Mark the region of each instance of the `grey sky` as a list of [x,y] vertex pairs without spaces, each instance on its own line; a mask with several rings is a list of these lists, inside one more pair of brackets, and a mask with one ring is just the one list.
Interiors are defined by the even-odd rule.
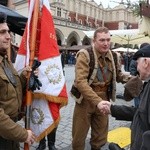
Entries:
[[[105,9],[106,7],[107,9],[108,5],[112,8],[118,5],[120,1],[121,3],[121,0],[120,0],[93,0],[98,4],[100,4],[100,1]],[[140,0],[131,0],[131,2],[137,2]],[[126,0],[123,1],[126,2]]]

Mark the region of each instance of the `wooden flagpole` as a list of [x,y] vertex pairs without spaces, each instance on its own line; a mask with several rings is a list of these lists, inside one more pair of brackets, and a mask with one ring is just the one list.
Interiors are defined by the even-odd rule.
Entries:
[[[29,43],[30,41],[29,45],[30,51],[29,66],[32,67],[35,56],[36,40],[37,32],[37,28],[39,13],[39,8],[40,4],[39,0],[35,0],[35,3],[33,12],[33,16],[31,22],[32,25],[30,30],[31,30],[30,38]],[[30,129],[30,115],[31,111],[32,95],[32,91],[27,89],[29,88],[27,86],[26,99],[26,112],[25,123],[25,127],[26,129]],[[24,150],[29,150],[29,145],[26,143],[24,143]],[[28,81],[29,83],[30,74],[32,74],[28,72]]]

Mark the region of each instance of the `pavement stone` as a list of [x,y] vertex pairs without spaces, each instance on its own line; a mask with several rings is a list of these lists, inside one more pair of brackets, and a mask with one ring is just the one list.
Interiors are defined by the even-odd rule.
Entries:
[[[64,69],[65,71],[66,84],[67,88],[68,96],[68,105],[63,107],[60,111],[61,117],[60,124],[59,122],[58,128],[56,134],[56,146],[57,150],[72,150],[71,146],[72,138],[72,119],[74,107],[75,103],[69,92],[73,83],[75,75],[74,74],[74,66],[72,65],[68,66],[67,64]],[[110,116],[109,115],[110,120],[109,121],[109,130],[113,130],[114,129],[123,126],[125,126],[129,127],[130,126],[130,122],[124,121],[118,121],[113,118]],[[126,105],[133,105],[133,102],[125,102],[125,101],[121,99],[117,99],[115,103],[119,105],[125,104]],[[122,94],[124,89],[123,85],[121,83],[117,83],[117,94]],[[90,129],[89,132],[87,136],[85,150],[90,150],[90,146],[89,142],[90,136]],[[38,144],[39,143],[34,143],[30,148],[30,150],[34,150],[37,148]],[[108,142],[107,144],[103,146],[102,150],[109,150],[108,146]],[[21,124],[23,127],[24,125],[23,120],[18,123]],[[21,150],[23,149],[23,143],[21,143]],[[125,148],[126,150],[129,149],[129,146]],[[48,150],[48,147],[45,149]]]

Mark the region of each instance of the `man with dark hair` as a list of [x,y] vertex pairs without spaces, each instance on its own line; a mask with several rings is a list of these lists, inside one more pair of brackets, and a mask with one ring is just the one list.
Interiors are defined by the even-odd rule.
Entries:
[[94,54],[95,60],[95,65],[91,75],[88,80],[90,69],[90,57],[88,51],[82,48],[77,54],[75,69],[75,86],[82,95],[83,97],[82,101],[76,102],[74,111],[73,120],[73,125],[72,134],[73,138],[72,145],[73,150],[84,150],[85,146],[85,140],[89,129],[91,126],[91,138],[90,140],[91,150],[99,150],[107,142],[108,126],[108,116],[104,116],[100,111],[101,105],[103,101],[108,101],[111,99],[115,102],[116,90],[116,81],[124,83],[127,81],[129,76],[123,74],[120,67],[118,55],[115,53],[111,52],[110,48],[111,38],[108,28],[104,27],[99,27],[95,32],[93,37],[93,41],[92,50]]
[[25,76],[27,73],[25,69],[20,76],[18,74],[14,68],[12,64],[8,59],[8,54],[7,52],[10,45],[10,37],[8,25],[6,24],[7,18],[6,14],[0,12],[0,98],[0,146],[0,150],[19,150],[19,142],[28,142],[26,143],[31,144],[35,141],[35,137],[32,131],[24,129],[23,127],[16,123],[18,120],[18,116],[20,109],[23,96],[23,89],[26,89],[26,82],[25,84],[26,78]]

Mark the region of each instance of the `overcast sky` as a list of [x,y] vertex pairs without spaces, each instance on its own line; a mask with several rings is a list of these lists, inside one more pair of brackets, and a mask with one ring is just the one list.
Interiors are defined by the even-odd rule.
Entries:
[[[93,0],[98,4],[100,4],[100,1],[105,9],[106,7],[107,9],[108,5],[112,8],[118,5],[120,1],[121,3],[121,0],[120,0]],[[137,2],[140,0],[131,0],[131,2]],[[126,2],[126,0],[123,1]],[[117,4],[117,2],[118,2],[118,3]]]

